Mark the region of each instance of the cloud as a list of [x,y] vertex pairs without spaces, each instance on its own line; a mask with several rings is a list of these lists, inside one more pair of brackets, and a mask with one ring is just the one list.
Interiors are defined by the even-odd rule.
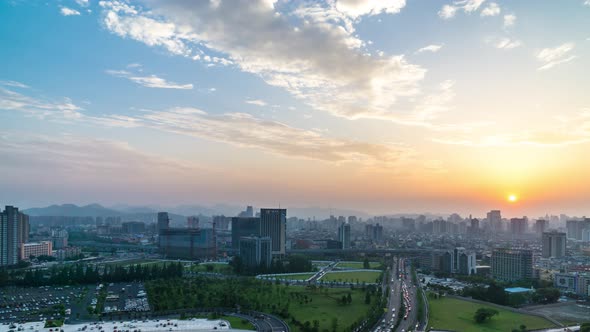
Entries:
[[508,38],[502,38],[498,39],[491,39],[490,42],[493,46],[499,49],[513,49],[518,47],[522,45],[522,42],[519,40],[515,40]]
[[337,10],[352,18],[357,18],[364,15],[375,15],[383,13],[392,14],[397,14],[406,6],[406,0],[336,0],[335,6]]
[[0,85],[8,86],[13,87],[27,89],[25,88],[29,88],[30,87],[20,82],[8,80],[0,80]]
[[6,133],[0,136],[0,153],[4,156],[3,161],[0,165],[0,171],[4,174],[18,174],[30,181],[38,183],[45,183],[53,181],[59,181],[59,188],[71,179],[76,185],[92,183],[94,186],[109,183],[112,189],[113,179],[124,182],[135,187],[153,181],[171,181],[174,176],[182,176],[187,179],[198,170],[202,170],[198,165],[165,157],[160,154],[154,155],[142,152],[130,146],[126,142],[77,136],[67,134],[48,136],[37,135],[30,133]]
[[[275,7],[282,3],[271,5],[266,1],[258,0],[225,1],[212,3],[201,1],[155,0],[149,2],[149,10],[135,7],[115,1],[101,1],[105,27],[115,34],[140,41],[148,45],[164,47],[174,54],[184,55],[202,61],[213,54],[228,60],[244,72],[255,74],[262,78],[267,84],[284,89],[313,108],[350,119],[367,118],[384,118],[395,115],[394,107],[400,100],[421,94],[419,85],[427,71],[418,65],[411,64],[403,55],[388,55],[369,54],[363,48],[364,42],[354,35],[354,31],[338,11],[315,11],[313,7],[286,8],[284,12],[279,12]],[[369,8],[383,10],[381,4]],[[339,5],[352,5],[351,1]],[[359,10],[357,14],[367,10]]]
[[590,0],[585,0],[583,4],[587,6],[590,6]]
[[419,49],[414,53],[419,54],[425,52],[430,52],[435,53],[439,51],[443,46],[443,44],[432,44],[425,47]]
[[269,105],[264,101],[259,99],[256,99],[252,100],[246,100],[245,103],[260,106],[265,106]]
[[[72,120],[80,118],[82,115],[79,111],[83,109],[76,105],[68,98],[64,98],[63,101],[55,101],[41,98],[37,98],[11,90],[7,88],[0,87],[0,110],[11,111],[16,111],[42,119],[49,118],[63,120]],[[22,88],[26,86],[14,81],[8,81],[10,84],[3,84],[13,87]]]
[[503,22],[503,24],[505,28],[512,27],[515,23],[517,18],[516,15],[512,14],[506,14],[508,15],[504,15]]
[[496,16],[500,14],[501,10],[500,6],[496,3],[495,2],[491,2],[481,11],[481,15],[482,17],[491,16]]
[[133,82],[145,87],[154,88],[173,89],[177,89],[188,90],[193,89],[193,84],[180,84],[173,82],[168,81],[155,75],[144,76],[140,76],[139,74],[123,70],[107,70],[106,72],[111,75],[117,77],[125,78]]
[[477,11],[480,7],[486,0],[457,0],[452,3],[452,5],[447,4],[442,7],[438,14],[440,18],[446,19],[450,19],[455,17],[456,13],[460,10],[468,14],[472,12]]
[[[296,128],[276,121],[260,119],[246,113],[228,113],[220,115],[213,115],[194,108],[175,108],[163,111],[144,112],[133,119],[140,126],[168,132],[222,142],[241,147],[255,148],[270,153],[289,157],[319,160],[329,162],[356,162],[368,165],[393,164],[409,157],[413,153],[410,148],[397,144],[378,144],[326,137],[315,131]],[[116,127],[120,125],[117,120],[109,124]],[[104,118],[103,125],[109,125],[108,118]]]
[[89,0],[75,0],[75,1],[79,6],[86,7],[90,5]]
[[570,55],[571,51],[575,48],[575,44],[570,42],[571,43],[565,43],[561,45],[554,48],[545,48],[538,52],[536,56],[538,60],[544,64],[537,70],[545,70],[550,69],[560,64],[566,63],[573,60],[578,56],[574,55]]
[[73,9],[66,7],[61,7],[60,12],[63,16],[75,16],[80,15],[80,12],[74,9]]
[[478,138],[477,135],[471,134],[469,136],[446,138],[437,138],[432,141],[443,144],[469,146],[473,147],[494,146],[510,146],[521,145],[543,147],[559,147],[590,142],[590,109],[583,109],[572,116],[563,116],[556,118],[551,127],[543,129],[533,130],[524,129],[516,133],[512,132],[508,133],[500,133],[488,135],[484,135]]

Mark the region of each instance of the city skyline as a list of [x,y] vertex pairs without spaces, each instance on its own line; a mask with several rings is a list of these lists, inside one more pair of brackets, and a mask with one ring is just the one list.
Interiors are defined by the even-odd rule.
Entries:
[[457,213],[481,216],[495,208],[505,216],[514,217],[564,213],[577,216],[590,215],[586,203],[590,195],[587,149],[590,133],[590,97],[587,93],[590,44],[590,2],[583,0],[520,2],[475,0],[450,1],[360,1],[346,0],[298,2],[272,1],[150,1],[145,2],[65,0],[57,2],[8,1],[0,4],[0,37],[7,46],[0,55],[0,120],[5,125],[0,138],[0,202],[25,208],[67,203],[116,205],[230,204],[264,206],[313,206],[354,209],[376,215],[391,213]]

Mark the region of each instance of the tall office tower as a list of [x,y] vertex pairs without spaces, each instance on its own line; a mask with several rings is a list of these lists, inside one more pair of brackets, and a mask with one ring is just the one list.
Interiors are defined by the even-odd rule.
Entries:
[[18,263],[20,247],[19,230],[19,213],[18,208],[11,206],[6,206],[4,211],[0,215],[0,266],[14,265]]
[[191,229],[195,229],[199,228],[199,218],[195,216],[191,216],[187,217],[187,228]]
[[260,236],[265,237],[270,237],[272,242],[272,255],[284,255],[286,251],[286,221],[287,209],[260,209]]
[[383,238],[383,226],[382,226],[378,223],[374,226],[373,230],[374,234],[374,240],[379,241],[381,241]]
[[350,233],[351,227],[350,229],[350,224],[344,222],[339,226],[338,231],[338,239],[342,244],[342,249],[349,249],[350,247]]
[[372,224],[367,224],[365,227],[365,237],[372,240],[374,239],[374,225]]
[[558,258],[566,256],[566,244],[567,240],[566,237],[566,233],[554,231],[550,232],[546,232],[542,233],[542,258]]
[[501,211],[499,210],[491,210],[491,211],[487,213],[487,219],[491,229],[494,232],[501,232],[502,230],[502,222]]
[[476,256],[474,252],[467,251],[464,247],[457,247],[453,250],[452,265],[452,273],[467,275],[476,274]]
[[245,237],[260,237],[261,231],[261,222],[259,217],[232,217],[232,229],[231,233],[232,237],[232,249],[239,253],[240,238]]
[[509,221],[511,221],[511,234],[514,236],[519,236],[525,234],[527,230],[528,221],[526,217],[522,217],[524,218],[513,218]]
[[357,221],[357,217],[355,216],[349,216],[348,218],[348,222],[351,223],[356,223]]
[[476,218],[474,219],[470,218],[470,224],[471,230],[473,233],[477,233],[478,232],[480,227],[479,222],[480,221]]
[[249,268],[257,268],[261,266],[270,267],[272,258],[271,247],[272,242],[270,237],[240,237],[239,252],[243,265]]
[[167,212],[158,212],[157,219],[157,228],[159,233],[169,228],[169,217]]
[[531,279],[533,278],[533,264],[532,251],[528,250],[502,249],[494,249],[492,252],[491,262],[492,274],[493,278],[503,281],[515,281]]
[[549,224],[550,223],[546,220],[542,219],[537,219],[535,225],[535,233],[540,234],[542,234],[547,231]]
[[222,215],[218,216],[213,216],[213,222],[215,226],[215,229],[219,231],[225,231],[229,230],[230,225],[232,221],[232,217],[226,217]]
[[21,212],[20,211],[18,216],[19,220],[19,245],[28,242],[30,227],[29,216]]

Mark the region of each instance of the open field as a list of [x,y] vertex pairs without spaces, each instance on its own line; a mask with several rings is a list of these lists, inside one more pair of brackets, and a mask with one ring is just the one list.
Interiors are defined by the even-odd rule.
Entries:
[[[312,327],[315,320],[319,326],[319,331],[333,330],[334,319],[337,325],[336,331],[348,330],[351,325],[360,321],[366,317],[371,305],[365,303],[365,291],[359,288],[351,290],[350,288],[329,288],[279,285],[247,278],[214,279],[198,277],[189,279],[169,279],[146,282],[146,287],[150,304],[156,312],[188,308],[205,308],[234,307],[239,303],[243,310],[254,310],[273,314],[284,317],[293,332],[303,331],[300,327],[308,322]],[[351,303],[343,304],[342,299],[348,297],[350,293]]]
[[[343,261],[338,263],[336,267],[339,268],[362,269],[363,269],[363,262],[351,261]],[[371,269],[376,269],[380,267],[382,263],[378,262],[369,262],[369,265]]]
[[541,305],[526,307],[525,310],[546,315],[566,325],[576,325],[585,322],[590,322],[590,306],[576,303],[574,302],[570,302],[566,303],[560,303],[545,305]]
[[324,281],[349,282],[370,283],[374,283],[380,278],[381,272],[379,271],[365,271],[339,272],[328,272],[319,280]]
[[[434,299],[429,297],[429,328],[434,329],[451,330],[465,332],[491,332],[500,331],[505,332],[514,329],[518,329],[520,325],[525,325],[528,330],[554,327],[554,324],[547,320],[539,317],[516,313],[492,306],[488,306],[457,299],[444,297],[440,299]],[[491,308],[499,311],[499,315],[492,317],[490,320],[480,324],[476,324],[473,317],[478,308]]]

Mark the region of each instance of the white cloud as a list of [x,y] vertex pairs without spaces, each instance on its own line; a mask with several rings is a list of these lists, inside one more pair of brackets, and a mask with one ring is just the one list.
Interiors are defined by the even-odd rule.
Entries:
[[455,17],[456,13],[460,10],[468,14],[478,10],[480,7],[486,0],[457,0],[453,1],[452,5],[448,4],[444,5],[438,13],[439,17],[446,19],[450,19]]
[[519,40],[515,40],[508,38],[501,38],[496,40],[492,40],[492,43],[496,48],[501,49],[511,49],[516,48],[522,45],[522,42]]
[[585,0],[583,4],[587,6],[590,6],[590,0]]
[[[68,98],[64,98],[63,101],[56,101],[33,97],[4,88],[0,86],[0,110],[11,111],[17,111],[27,115],[42,119],[73,120],[78,119],[83,116],[79,111],[83,109],[76,105]],[[27,87],[17,82],[9,81],[8,86],[20,88]]]
[[141,76],[138,74],[123,70],[107,70],[106,72],[111,75],[118,77],[125,78],[133,82],[146,87],[153,88],[176,89],[181,89],[185,90],[189,89],[193,89],[193,84],[180,84],[173,82],[168,81],[155,75]]
[[554,67],[560,64],[566,63],[573,60],[578,56],[574,55],[570,55],[571,51],[575,48],[575,44],[570,42],[571,43],[565,43],[561,45],[554,48],[545,48],[538,52],[536,56],[538,60],[544,64],[537,70],[546,70]]
[[516,15],[512,14],[508,14],[504,16],[503,24],[505,28],[507,28],[513,26],[515,23],[517,18]]
[[486,16],[496,16],[500,14],[501,10],[500,6],[496,3],[494,2],[490,2],[481,12],[481,16],[485,17]]
[[223,142],[237,146],[254,148],[271,153],[290,157],[310,159],[332,162],[357,162],[368,165],[389,165],[400,161],[412,153],[411,149],[401,145],[393,144],[376,144],[343,139],[326,137],[315,131],[296,128],[274,121],[260,119],[244,113],[228,113],[221,115],[212,115],[198,109],[190,108],[175,108],[164,111],[150,112],[140,115],[137,119],[143,126],[164,131],[216,141]]
[[283,88],[315,109],[325,111],[337,116],[349,118],[386,118],[394,114],[394,106],[402,99],[420,95],[419,83],[423,80],[426,70],[420,66],[409,63],[403,55],[386,56],[369,55],[361,48],[365,43],[356,36],[338,11],[320,14],[308,9],[298,12],[279,13],[265,1],[221,1],[214,6],[202,1],[155,0],[148,2],[152,8],[145,10],[115,1],[103,1],[105,27],[117,35],[138,40],[148,45],[165,47],[171,52],[204,61],[210,56],[209,52],[221,54],[243,71],[257,75],[270,85]]
[[252,100],[246,100],[245,103],[260,106],[265,106],[269,105],[264,101],[259,99],[256,99]]
[[442,44],[432,44],[427,46],[426,46],[417,50],[415,53],[417,54],[425,52],[430,52],[435,53],[439,51],[443,46]]
[[61,7],[60,9],[60,13],[64,16],[75,16],[80,15],[80,12],[74,9],[73,9],[66,7]]
[[402,8],[404,8],[406,4],[406,0],[335,0],[336,4],[335,6],[337,10],[352,18],[357,18],[364,15],[376,15],[381,13],[396,14],[400,12]]
[[21,88],[28,88],[30,87],[20,82],[8,80],[0,80],[0,85],[8,86],[12,87]]
[[86,7],[90,5],[89,0],[75,0],[75,1],[79,6]]

